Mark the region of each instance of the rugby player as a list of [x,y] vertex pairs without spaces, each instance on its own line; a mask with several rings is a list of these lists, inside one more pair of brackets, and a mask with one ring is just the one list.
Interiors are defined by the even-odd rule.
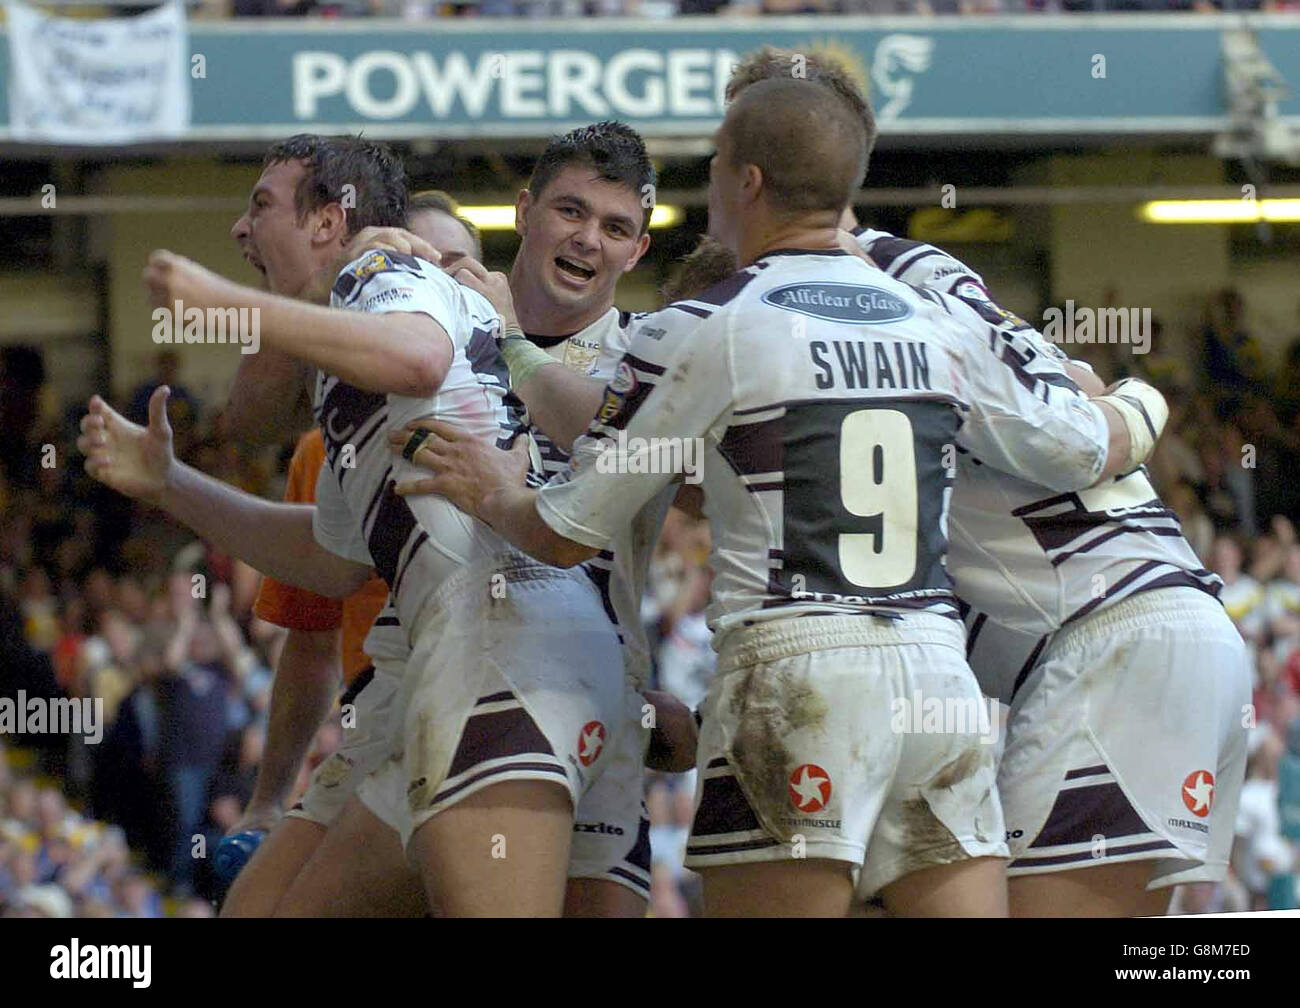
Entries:
[[[226,894],[221,916],[270,916],[364,774],[366,745],[387,755],[386,739],[369,724],[374,691],[368,692],[359,711],[356,702],[376,673],[361,644],[387,602],[388,588],[380,578],[373,576],[359,592],[345,600],[330,599],[266,576],[253,609],[258,617],[289,630],[275,674],[264,750],[250,802],[229,836],[252,831],[270,831]],[[454,202],[444,193],[432,189],[409,196],[406,221],[410,231],[437,249],[442,263],[482,256],[479,234],[473,224],[458,215]],[[390,884],[381,861],[377,872],[367,870],[380,859],[367,859],[354,867],[370,897],[356,911],[391,917],[424,913],[424,899],[417,879],[408,870],[402,884]],[[301,801],[282,819],[285,805],[316,730],[332,708],[341,672],[345,692],[338,702],[344,713],[345,744],[319,767]],[[277,400],[299,395],[299,388],[289,387],[275,397],[265,396],[266,406],[250,400],[250,373],[255,374],[263,355],[249,355],[250,363],[232,389],[227,407],[259,442],[278,433],[267,422]],[[314,426],[298,440],[289,468],[285,501],[312,504],[325,453],[321,432]],[[251,229],[250,214],[243,214],[231,230],[236,241],[247,246]],[[364,232],[351,242],[342,264],[373,247]],[[345,174],[350,168],[344,157],[316,166],[320,175]],[[338,180],[321,178],[328,190]]]
[[[911,692],[972,705],[981,700],[964,658],[961,626],[942,566],[948,449],[959,443],[995,464],[1065,490],[1080,489],[1145,459],[1163,422],[1159,395],[1146,389],[1155,432],[1132,424],[1137,408],[1108,396],[1094,402],[1058,383],[1064,372],[1047,358],[1030,371],[1000,352],[1010,342],[961,301],[901,285],[839,248],[836,222],[865,170],[869,138],[861,122],[829,89],[792,80],[761,82],[733,104],[720,131],[710,173],[710,232],[735,251],[746,268],[700,296],[641,319],[587,435],[574,445],[575,465],[538,491],[500,480],[493,448],[442,423],[420,450],[439,474],[431,484],[533,555],[565,566],[590,558],[675,476],[645,455],[654,440],[701,437],[707,446],[702,473],[713,542],[714,598],[710,613],[720,668],[706,703],[700,744],[701,788],[688,865],[702,872],[710,913],[843,915],[856,888],[900,913],[1005,914],[1004,840],[991,751],[973,731],[907,737],[889,729],[891,700]],[[499,278],[455,274],[505,308]],[[625,437],[628,455],[607,443]]]
[[[647,247],[654,175],[639,137],[620,123],[602,123],[572,131],[548,144],[517,204],[517,227],[522,240],[508,283],[518,292],[518,320],[544,362],[569,365],[552,369],[579,381],[588,373],[609,375],[627,345],[622,334],[630,317],[612,306],[616,281],[636,264]],[[609,753],[607,770],[584,797],[577,814],[566,905],[568,915],[642,916],[649,890],[648,820],[644,812],[642,767],[647,755],[640,686],[649,663],[639,621],[639,591],[612,553],[594,559],[587,572],[600,591],[608,614],[620,627],[628,676],[621,747]],[[361,844],[372,850],[390,847],[375,821],[400,832],[402,793],[407,786],[397,765],[391,762],[361,784],[358,802],[373,814],[340,821],[296,880],[280,910],[285,913],[314,914],[365,898],[369,892],[350,877],[352,852]],[[567,458],[543,432],[547,400],[525,397],[543,467],[550,472],[562,469]],[[690,713],[666,695],[652,695],[655,716],[691,729]],[[643,562],[637,584],[644,580]]]
[[[949,572],[967,615],[969,659],[984,691],[1011,707],[998,783],[1008,828],[1010,908],[1013,915],[1131,916],[1164,914],[1176,883],[1224,880],[1245,766],[1250,689],[1246,648],[1217,599],[1220,580],[1203,567],[1141,468],[1082,492],[1064,495],[997,470],[972,454],[962,454],[949,517]],[[936,247],[860,226],[848,205],[841,226],[852,231],[862,251],[894,278],[959,297],[994,324],[1004,325],[1040,355],[1065,356],[1030,326],[992,301],[979,274]],[[725,94],[732,101],[755,81],[788,76],[798,53],[768,47],[748,56],[734,71]],[[871,128],[871,110],[851,76],[826,56],[803,55],[806,77],[834,89]],[[1087,393],[1101,392],[1102,384],[1083,363],[1072,362],[1066,371]]]
[[[333,597],[345,597],[377,569],[389,585],[401,625],[413,628],[397,709],[402,715],[396,740],[409,781],[405,847],[419,870],[430,903],[450,915],[554,915],[562,909],[574,806],[604,769],[603,748],[615,749],[621,731],[622,679],[616,639],[596,593],[585,577],[535,564],[505,546],[491,531],[438,498],[410,504],[392,493],[392,477],[405,474],[376,433],[393,420],[440,415],[483,437],[508,440],[519,430],[508,410],[492,333],[500,321],[488,304],[425,261],[395,253],[369,253],[342,271],[331,295],[336,311],[291,300],[361,224],[401,225],[406,211],[400,166],[376,145],[301,137],[287,143],[287,158],[267,167],[253,194],[252,228],[271,294],[234,285],[173,253],[154,252],[144,277],[158,305],[259,311],[262,342],[319,369],[313,405],[328,449],[314,507],[271,503],[242,494],[179,463],[172,456],[164,387],[151,399],[149,427],[129,424],[95,396],[79,439],[89,474],[120,491],[158,505],[219,547],[279,578]],[[313,187],[307,173],[316,149],[324,143],[363,145],[377,168],[364,179],[378,184],[374,221],[344,211],[337,195]],[[543,614],[565,612],[562,626]]]
[[[629,316],[611,307],[616,280],[637,262],[649,241],[645,230],[652,205],[644,198],[654,179],[640,139],[621,124],[601,123],[555,139],[539,161],[528,189],[519,196],[518,225],[523,241],[511,277],[520,289],[521,320],[551,355],[581,372],[594,371],[604,343],[611,342],[605,358],[615,361],[625,348],[619,341]],[[660,744],[645,753],[641,696],[630,690],[627,699],[625,744],[578,809],[566,913],[603,916],[643,914],[648,886],[648,826],[641,799],[643,758],[654,759],[661,769],[685,769],[672,761],[694,749]],[[370,782],[320,848],[279,905],[280,912],[299,914],[372,912],[395,903],[374,897],[402,886],[402,858],[395,834],[380,821],[393,825],[400,796],[381,795],[378,782]],[[637,614],[640,590],[620,588],[621,574],[606,556],[592,572],[612,614],[611,594],[631,619],[625,621],[631,685],[642,682],[648,661]],[[336,759],[319,769],[303,806],[317,806],[313,799],[327,784],[333,809],[356,789],[356,779],[372,768],[357,742],[347,744]],[[667,695],[649,693],[659,736],[668,727],[674,736],[690,738],[695,727],[687,710]],[[382,676],[359,694],[357,720],[371,720],[393,686]],[[265,399],[284,400],[293,387],[272,391],[265,382],[247,384]],[[558,470],[564,458],[539,435],[546,464]],[[352,854],[359,845],[372,852],[365,872],[357,872]],[[374,239],[403,241],[397,234],[368,229],[355,242]],[[592,276],[572,277],[574,269],[591,268]],[[405,785],[394,775],[387,790]],[[379,875],[388,874],[392,885],[380,885]],[[442,262],[453,262],[444,247]]]

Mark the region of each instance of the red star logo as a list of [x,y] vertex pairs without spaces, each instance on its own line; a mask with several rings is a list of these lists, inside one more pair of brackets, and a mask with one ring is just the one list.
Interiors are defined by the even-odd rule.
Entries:
[[590,766],[599,756],[603,748],[606,735],[606,729],[602,722],[596,721],[591,721],[584,726],[580,734],[579,743],[579,759],[583,766]]
[[799,811],[808,813],[820,811],[828,803],[831,793],[831,781],[828,773],[816,764],[804,764],[795,769],[789,780],[789,793],[791,802]]
[[1185,778],[1182,788],[1182,799],[1190,812],[1200,818],[1208,816],[1212,807],[1215,782],[1214,776],[1208,771],[1193,771]]

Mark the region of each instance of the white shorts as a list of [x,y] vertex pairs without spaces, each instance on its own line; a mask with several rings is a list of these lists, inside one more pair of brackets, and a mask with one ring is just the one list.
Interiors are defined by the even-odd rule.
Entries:
[[344,735],[340,747],[317,767],[300,801],[285,814],[329,827],[366,777],[383,766],[391,751],[391,712],[405,671],[404,667],[377,660],[371,668],[361,673],[340,699]]
[[645,760],[651,729],[642,726],[645,698],[629,684],[623,697],[623,724],[615,747],[609,754],[609,765],[578,802],[570,854],[569,877],[612,881],[630,889],[648,900],[650,892],[651,851],[649,818],[645,803]]
[[401,757],[407,818],[403,819],[403,844],[428,819],[489,785],[507,780],[551,780],[567,790],[574,807],[611,762],[624,727],[624,674],[619,642],[594,586],[580,570],[559,570],[510,552],[459,571],[440,586],[426,605],[413,632],[414,644],[395,708],[392,755]]
[[[992,738],[981,731],[979,711],[988,712],[964,657],[962,627],[955,621],[925,613],[893,620],[866,616],[813,616],[767,622],[729,634],[722,644],[717,673],[704,703],[698,753],[697,807],[686,858],[687,868],[808,858],[842,859],[855,867],[857,896],[867,898],[889,883],[920,869],[980,856],[1007,856],[1003,820],[997,797]],[[958,719],[922,720],[920,712],[938,703],[940,710],[962,711]]]
[[[648,899],[650,887],[650,824],[644,801],[644,757],[650,731],[641,727],[643,696],[629,687],[624,698],[624,721],[615,748],[607,753],[609,764],[581,798],[577,808],[567,877],[598,879],[614,882]],[[361,781],[357,793],[363,804],[387,826],[399,834],[404,849],[414,831],[409,806],[405,799],[406,779],[400,758],[384,759],[374,772]]]
[[1008,875],[1034,874],[1136,860],[1153,860],[1150,888],[1225,878],[1245,765],[1250,681],[1242,639],[1216,599],[1192,588],[1168,588],[1135,595],[1059,631],[1011,704],[1005,748],[998,775],[1012,859]]

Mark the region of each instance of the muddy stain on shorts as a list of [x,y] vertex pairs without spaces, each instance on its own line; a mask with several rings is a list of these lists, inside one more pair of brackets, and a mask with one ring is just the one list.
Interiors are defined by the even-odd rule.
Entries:
[[[933,812],[925,795],[921,795],[901,802],[902,847],[905,852],[899,877],[921,869],[965,859],[966,855],[959,840]],[[974,742],[940,769],[924,787],[923,791],[953,789],[981,771],[992,757],[988,747]],[[982,806],[988,800],[991,786],[978,804]]]
[[730,749],[729,758],[749,800],[764,827],[782,840],[789,840],[795,829],[781,825],[779,818],[790,818],[794,812],[789,795],[789,776],[796,764],[786,745],[790,733],[820,726],[829,711],[828,702],[802,677],[785,670],[760,667],[748,672],[732,694],[729,706],[737,727]]

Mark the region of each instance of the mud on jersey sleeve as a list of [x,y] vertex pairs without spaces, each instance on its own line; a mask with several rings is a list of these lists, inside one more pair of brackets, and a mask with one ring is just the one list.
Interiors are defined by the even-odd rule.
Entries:
[[641,508],[682,472],[681,462],[697,438],[705,438],[730,407],[731,379],[725,344],[718,327],[678,311],[666,310],[642,319],[604,394],[602,404],[586,433],[575,442],[569,470],[554,477],[537,495],[538,514],[558,534],[587,546],[603,548],[619,530],[628,526]]

